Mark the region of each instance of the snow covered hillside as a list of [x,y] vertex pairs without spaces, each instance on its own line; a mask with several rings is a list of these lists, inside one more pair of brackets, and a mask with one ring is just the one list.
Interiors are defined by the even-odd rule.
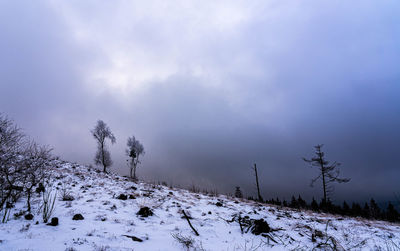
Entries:
[[36,194],[32,201],[34,219],[25,220],[22,210],[26,210],[25,200],[21,199],[12,210],[8,222],[0,225],[0,250],[218,250],[310,250],[314,249],[329,250],[400,250],[400,225],[386,222],[357,219],[314,213],[310,211],[299,211],[220,195],[216,197],[202,194],[192,193],[186,190],[140,182],[135,183],[126,178],[113,174],[105,174],[84,166],[62,162],[58,162],[52,170],[52,190],[58,192],[53,217],[58,217],[58,225],[54,226],[43,223],[41,210],[42,197]]

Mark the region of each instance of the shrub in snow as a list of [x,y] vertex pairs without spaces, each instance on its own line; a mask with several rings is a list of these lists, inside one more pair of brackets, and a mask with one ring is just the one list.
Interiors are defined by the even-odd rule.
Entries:
[[195,240],[190,236],[185,236],[179,233],[172,233],[171,236],[187,250],[189,250],[194,247],[194,244]]
[[69,247],[64,250],[66,251],[78,251],[73,247]]
[[62,201],[73,201],[74,199],[74,198],[69,190],[69,188],[65,185],[67,184],[63,184],[62,189],[61,187],[61,192],[60,196]]

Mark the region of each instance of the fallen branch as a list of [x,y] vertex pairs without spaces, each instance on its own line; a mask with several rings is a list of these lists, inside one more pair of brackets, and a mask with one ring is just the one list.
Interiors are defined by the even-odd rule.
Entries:
[[269,245],[269,240],[273,241],[273,242],[277,244],[279,243],[268,234],[262,234],[262,236],[268,238],[268,243]]
[[245,233],[244,232],[243,227],[241,221],[241,217],[239,214],[238,221],[241,231],[241,234]]
[[182,212],[188,223],[191,228],[194,232],[196,236],[199,236],[199,233],[197,231],[192,225],[190,221],[188,216],[186,214],[184,210],[182,210]]
[[122,235],[129,238],[133,240],[133,241],[142,242],[143,242],[143,240],[137,237],[129,235]]

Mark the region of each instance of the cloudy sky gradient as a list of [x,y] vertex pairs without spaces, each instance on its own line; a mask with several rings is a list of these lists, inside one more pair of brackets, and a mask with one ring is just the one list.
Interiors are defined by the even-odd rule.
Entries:
[[251,165],[258,163],[263,197],[286,197],[300,193],[306,198],[321,197],[320,187],[309,188],[310,180],[318,173],[302,161],[300,157],[311,157],[314,144],[324,144],[328,159],[341,161],[343,176],[352,178],[350,183],[336,186],[334,201],[339,202],[344,199],[364,201],[374,196],[378,201],[392,200],[400,190],[400,2],[396,0],[319,1],[315,0],[295,1],[278,0],[258,1],[0,1],[0,111],[14,119],[27,133],[41,143],[54,146],[54,153],[65,159],[88,164],[93,163],[95,144],[90,132],[98,119],[104,120],[115,133],[118,142],[110,147],[114,161],[113,170],[127,175],[125,148],[127,138],[133,134],[143,143],[146,153],[137,175],[147,180],[205,187],[223,192],[233,192],[235,186],[241,186],[247,196],[255,194]]

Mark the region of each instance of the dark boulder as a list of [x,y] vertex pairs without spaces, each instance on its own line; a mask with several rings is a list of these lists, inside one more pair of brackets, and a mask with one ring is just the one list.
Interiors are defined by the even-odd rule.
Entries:
[[27,214],[23,217],[27,220],[31,220],[35,217],[30,213],[28,214]]
[[84,220],[84,217],[80,214],[75,214],[72,219],[73,220]]
[[57,226],[59,223],[59,221],[57,217],[53,217],[52,219],[51,217],[51,222],[46,225],[53,226]]
[[122,200],[127,200],[128,196],[127,198],[127,195],[123,194],[120,194],[117,198],[117,199]]
[[144,217],[148,217],[153,215],[153,213],[151,209],[147,207],[142,207],[137,213],[137,215]]
[[260,220],[254,220],[253,227],[252,225],[251,232],[255,235],[260,235],[262,233],[268,233],[272,230],[271,229],[268,223],[262,219],[258,219]]

